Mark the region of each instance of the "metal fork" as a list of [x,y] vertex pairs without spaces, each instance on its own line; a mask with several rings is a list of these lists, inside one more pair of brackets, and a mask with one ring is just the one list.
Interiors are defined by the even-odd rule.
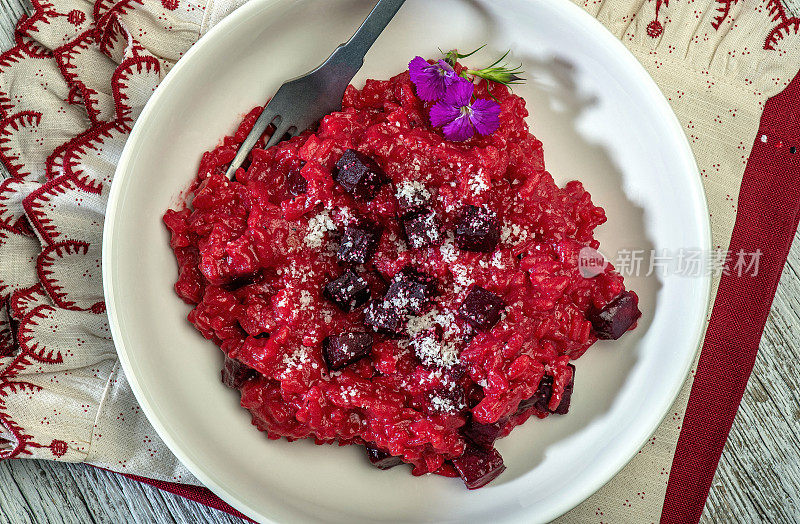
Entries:
[[328,114],[340,110],[345,89],[363,64],[364,56],[406,0],[379,0],[367,17],[349,40],[335,49],[328,59],[313,71],[284,83],[265,107],[248,136],[240,146],[226,173],[228,179],[233,179],[235,173],[269,125],[274,123],[275,130],[266,144],[266,148],[272,147],[283,139],[285,135],[295,136],[310,127]]

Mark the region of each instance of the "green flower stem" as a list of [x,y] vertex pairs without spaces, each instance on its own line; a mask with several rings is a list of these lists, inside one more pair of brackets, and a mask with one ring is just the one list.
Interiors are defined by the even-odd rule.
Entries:
[[[460,76],[469,79],[473,77],[481,78],[508,86],[524,83],[525,79],[521,76],[525,72],[521,69],[521,65],[517,67],[511,67],[502,62],[509,56],[510,50],[493,63],[482,69],[467,69],[461,72]],[[463,54],[454,49],[446,53],[445,60],[449,63],[454,66],[458,59],[469,57],[485,47],[485,44],[469,53]]]

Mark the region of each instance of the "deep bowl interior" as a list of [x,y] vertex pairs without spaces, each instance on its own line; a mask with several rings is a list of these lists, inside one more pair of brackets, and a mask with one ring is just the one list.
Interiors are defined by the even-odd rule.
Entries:
[[[498,444],[509,470],[483,490],[468,492],[456,478],[412,477],[406,467],[381,472],[368,465],[359,449],[268,440],[250,424],[249,415],[238,407],[238,395],[220,384],[221,353],[185,320],[189,310],[171,290],[178,273],[161,218],[195,174],[201,154],[234,129],[242,114],[265,100],[283,80],[303,73],[322,61],[335,46],[346,39],[371,6],[362,0],[253,0],[223,22],[187,54],[158,89],[138,121],[117,170],[107,214],[103,259],[106,296],[114,338],[126,373],[139,400],[161,437],[201,480],[238,509],[260,521],[544,522],[573,507],[611,478],[645,442],[670,407],[697,349],[708,297],[708,277],[694,279],[673,275],[631,276],[625,282],[640,295],[644,315],[639,328],[616,343],[599,343],[578,361],[572,408],[568,416],[529,421]],[[479,66],[509,47],[527,71],[528,82],[514,90],[527,100],[532,132],[544,142],[547,168],[561,184],[576,178],[582,181],[610,218],[598,231],[602,251],[613,261],[623,249],[664,250],[705,247],[710,244],[705,200],[691,151],[672,111],[644,69],[597,21],[566,0],[409,0],[367,57],[356,84],[369,78],[386,78],[404,69],[413,56],[437,57],[438,49],[471,49],[487,42],[487,49],[472,59]]]

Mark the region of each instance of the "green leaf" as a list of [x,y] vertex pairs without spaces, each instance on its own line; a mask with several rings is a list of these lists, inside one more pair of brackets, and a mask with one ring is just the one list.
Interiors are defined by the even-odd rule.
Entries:
[[469,57],[484,48],[488,44],[485,44],[468,53],[464,54],[459,53],[457,49],[453,49],[445,53],[445,61],[449,63],[452,67],[460,59]]
[[[477,77],[508,86],[519,84],[524,82],[525,78],[521,76],[524,72],[521,65],[516,67],[509,66],[504,61],[510,53],[510,50],[504,53],[500,58],[490,65],[481,69],[466,69],[459,75],[465,78],[473,77]],[[462,54],[456,49],[449,51],[445,54],[445,60],[453,67],[459,59],[469,57],[485,47],[486,43],[478,48],[468,53]]]

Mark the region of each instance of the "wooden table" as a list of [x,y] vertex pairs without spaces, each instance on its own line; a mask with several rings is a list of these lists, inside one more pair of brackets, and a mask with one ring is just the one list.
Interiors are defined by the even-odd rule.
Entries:
[[[797,430],[800,419],[800,299],[800,242],[797,235],[768,320],[755,367],[719,466],[703,517],[704,522],[790,522],[800,520],[800,434]],[[14,460],[0,463],[0,524],[47,523],[125,523],[129,522],[163,524],[181,522],[242,523],[240,519],[111,473],[87,466],[28,460]],[[13,25],[28,4],[25,0],[0,0],[0,51],[12,46]]]

